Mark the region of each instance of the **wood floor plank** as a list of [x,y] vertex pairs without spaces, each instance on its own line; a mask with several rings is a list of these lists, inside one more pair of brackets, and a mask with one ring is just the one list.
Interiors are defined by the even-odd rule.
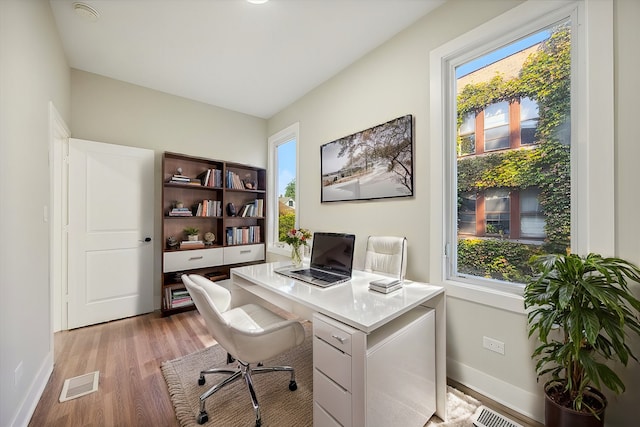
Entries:
[[[54,370],[30,421],[29,426],[142,426],[155,426],[178,427],[178,422],[160,368],[162,362],[184,356],[214,343],[197,311],[190,311],[163,318],[158,312],[54,334]],[[65,379],[91,372],[96,370],[100,371],[99,391],[61,404],[58,400]]]

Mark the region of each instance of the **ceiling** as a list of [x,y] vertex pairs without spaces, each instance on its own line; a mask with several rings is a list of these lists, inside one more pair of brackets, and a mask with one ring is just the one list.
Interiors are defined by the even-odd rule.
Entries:
[[82,1],[99,12],[99,20],[92,22],[75,13],[73,4],[81,0],[50,0],[51,5],[69,65],[74,68],[175,95],[263,118],[269,118],[395,35],[447,0],[273,0],[261,5],[251,4],[244,0],[86,0]]

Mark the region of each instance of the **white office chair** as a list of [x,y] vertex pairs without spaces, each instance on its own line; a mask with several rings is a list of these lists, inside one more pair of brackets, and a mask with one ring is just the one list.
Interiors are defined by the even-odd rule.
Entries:
[[405,237],[385,236],[369,236],[367,242],[364,271],[388,276],[403,280],[406,274],[407,254],[407,240]]
[[256,418],[256,427],[261,425],[260,411],[252,381],[252,375],[268,372],[287,371],[291,373],[289,389],[293,391],[297,389],[294,370],[291,366],[253,367],[251,365],[271,358],[302,343],[306,335],[301,324],[294,320],[288,320],[258,305],[248,304],[231,309],[232,298],[229,290],[199,275],[182,275],[182,280],[204,320],[211,335],[238,363],[238,369],[234,370],[217,368],[201,371],[198,383],[202,386],[205,382],[204,374],[228,374],[227,378],[212,387],[200,396],[200,412],[196,419],[200,425],[208,421],[208,415],[205,409],[205,400],[210,396],[235,380],[243,378],[248,388]]

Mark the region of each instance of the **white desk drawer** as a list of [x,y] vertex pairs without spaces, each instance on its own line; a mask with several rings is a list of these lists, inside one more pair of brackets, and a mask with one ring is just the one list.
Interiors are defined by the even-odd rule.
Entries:
[[313,389],[314,403],[318,404],[324,409],[343,426],[348,427],[352,426],[351,398],[351,394],[337,385],[315,368],[313,374]]
[[313,407],[313,427],[343,427],[339,423],[328,414],[321,406],[314,402]]
[[339,385],[351,392],[351,379],[352,375],[351,366],[352,361],[351,356],[339,350],[314,336],[313,347],[313,357],[314,367],[322,372]]
[[213,248],[209,249],[204,249],[180,251],[168,252],[164,252],[164,272],[169,272],[194,269],[222,265],[223,263],[223,252],[222,248]]
[[313,331],[315,336],[323,340],[332,346],[349,355],[352,355],[352,335],[355,331],[355,330],[345,325],[340,324],[324,316],[314,315],[313,322]]
[[257,244],[253,245],[247,245],[224,247],[224,264],[236,264],[264,260],[264,244]]

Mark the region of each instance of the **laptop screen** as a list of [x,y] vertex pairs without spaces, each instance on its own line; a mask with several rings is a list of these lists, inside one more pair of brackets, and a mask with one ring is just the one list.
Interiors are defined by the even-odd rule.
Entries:
[[310,267],[327,270],[346,275],[350,277],[352,272],[352,265],[355,239],[355,235],[351,234],[319,232],[314,233]]

